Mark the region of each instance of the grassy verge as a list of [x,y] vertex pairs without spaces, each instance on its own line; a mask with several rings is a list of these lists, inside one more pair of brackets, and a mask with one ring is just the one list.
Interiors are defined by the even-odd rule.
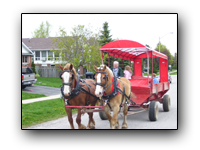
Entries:
[[177,75],[177,72],[173,72],[175,73],[170,73],[170,75]]
[[[173,72],[175,73],[170,73],[170,75],[177,75],[177,72]],[[144,73],[144,76],[147,76],[147,73]],[[159,75],[159,71],[158,73],[155,75]],[[175,71],[175,69],[171,70],[174,71]],[[148,75],[151,76],[151,74]]]
[[34,94],[30,93],[22,92],[22,100],[30,99],[34,98],[47,97],[45,95],[41,94]]
[[[27,104],[22,104],[22,128],[26,128],[30,126],[34,125],[48,121],[56,119],[63,117],[67,115],[65,109],[64,102],[59,99],[54,99],[52,100],[43,101]],[[73,113],[77,112],[77,109],[73,109]]]
[[60,88],[62,84],[62,80],[60,78],[46,77],[37,77],[37,82],[33,85],[39,85],[43,86],[56,87]]

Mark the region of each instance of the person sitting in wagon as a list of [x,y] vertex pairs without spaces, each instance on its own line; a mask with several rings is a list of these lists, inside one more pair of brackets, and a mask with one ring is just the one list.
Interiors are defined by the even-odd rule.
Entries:
[[159,83],[158,78],[157,78],[155,73],[153,73],[153,82],[154,84]]
[[124,72],[124,77],[128,79],[131,79],[132,74],[131,67],[130,66],[126,66]]
[[117,78],[120,77],[124,76],[122,74],[122,70],[119,66],[119,62],[118,61],[114,61],[113,63],[113,67],[111,67],[111,69]]
[[[159,83],[158,78],[157,78],[155,73],[153,73],[153,82],[154,84]],[[151,81],[149,81],[149,88],[151,84],[150,85]]]

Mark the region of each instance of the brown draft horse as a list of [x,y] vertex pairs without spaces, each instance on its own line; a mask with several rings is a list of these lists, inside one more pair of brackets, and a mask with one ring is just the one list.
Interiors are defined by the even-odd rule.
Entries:
[[[89,95],[89,94],[82,91],[80,91],[80,93],[76,95],[72,98],[72,96],[70,100],[70,97],[72,95],[78,81],[77,80],[77,74],[72,64],[68,63],[63,67],[60,65],[59,65],[61,70],[63,71],[59,78],[61,78],[63,83],[63,88],[62,86],[61,91],[64,97],[63,98],[65,105],[78,106],[85,106],[86,104],[88,105],[95,106],[97,99],[94,97],[95,95],[95,84],[94,80],[90,79],[83,80],[86,82],[82,82],[81,85],[83,86],[80,86],[86,90],[86,91],[90,91],[90,93],[94,95],[94,96]],[[95,127],[95,122],[93,118],[93,112],[88,112],[89,118],[89,123],[88,121],[87,129],[94,129]],[[72,129],[74,129],[72,114],[72,108],[69,108],[65,107],[66,112],[68,116],[68,120]],[[86,127],[82,124],[81,123],[81,108],[78,108],[78,112],[76,120],[79,129],[86,129]],[[66,103],[66,99],[70,101],[67,101],[67,105]]]
[[[118,92],[118,94],[111,99],[109,101],[105,106],[104,109],[110,123],[110,128],[113,129],[117,129],[119,128],[118,115],[120,109],[120,105],[123,104],[124,106],[123,115],[124,113],[124,119],[122,125],[122,129],[124,129],[128,128],[127,123],[127,117],[128,107],[126,102],[127,98],[120,92]],[[101,97],[103,96],[103,92],[105,92],[104,95],[108,95],[112,92],[110,91],[114,88],[111,86],[114,86],[113,80],[114,76],[113,72],[105,65],[101,65],[101,66],[97,68],[95,65],[94,68],[96,71],[95,77],[96,81],[96,88],[95,93],[97,97]],[[119,81],[119,79],[116,79],[120,86],[120,89],[128,96],[129,96],[134,99],[135,97],[131,91],[131,84],[129,80],[123,77],[121,77]],[[110,115],[111,108],[113,111],[113,116]]]

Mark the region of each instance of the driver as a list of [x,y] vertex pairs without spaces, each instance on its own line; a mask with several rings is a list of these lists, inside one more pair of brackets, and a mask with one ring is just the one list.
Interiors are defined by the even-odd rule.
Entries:
[[120,77],[124,76],[122,74],[122,70],[119,66],[119,62],[118,61],[114,61],[113,63],[113,67],[111,67],[111,69],[117,78]]

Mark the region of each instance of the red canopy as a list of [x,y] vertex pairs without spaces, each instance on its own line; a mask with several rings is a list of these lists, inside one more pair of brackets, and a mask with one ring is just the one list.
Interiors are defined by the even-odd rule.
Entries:
[[116,57],[129,60],[133,60],[135,58],[147,58],[147,52],[150,58],[153,53],[153,57],[158,57],[162,58],[167,59],[167,56],[154,50],[151,50],[147,47],[135,41],[127,40],[115,40],[117,41],[110,42],[101,47],[100,50],[104,52],[108,52],[110,56]]

